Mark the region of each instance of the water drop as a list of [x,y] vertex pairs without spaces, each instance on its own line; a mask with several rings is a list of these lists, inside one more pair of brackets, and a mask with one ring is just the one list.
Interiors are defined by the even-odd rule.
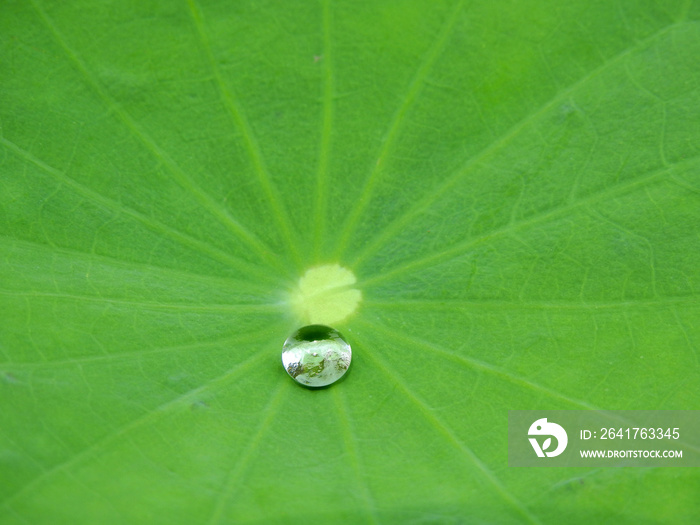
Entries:
[[282,359],[283,365],[288,374],[300,384],[312,387],[322,387],[338,381],[346,372],[350,366],[352,354],[350,346],[338,331],[328,326],[322,325],[309,325],[298,329],[288,337],[283,346]]

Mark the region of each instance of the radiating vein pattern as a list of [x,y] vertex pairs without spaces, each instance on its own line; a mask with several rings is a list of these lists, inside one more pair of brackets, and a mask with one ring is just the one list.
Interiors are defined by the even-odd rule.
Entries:
[[442,29],[437,33],[435,41],[424,57],[411,80],[405,96],[400,106],[396,111],[386,135],[383,139],[383,145],[373,168],[364,185],[363,190],[354,206],[345,226],[341,232],[335,255],[340,256],[344,254],[346,245],[366,207],[370,204],[377,178],[387,158],[391,154],[393,145],[408,111],[416,98],[419,94],[431,67],[454,29],[458,17],[462,9],[463,1],[456,2],[452,12],[447,19]]
[[239,108],[235,98],[225,83],[213,54],[200,9],[194,0],[188,0],[190,11],[210,64],[224,103],[235,125],[241,128],[256,173],[277,223],[286,238],[288,251],[294,256],[295,260],[299,263],[298,241],[292,234],[289,224],[289,219],[277,191],[272,187],[257,141],[247,120]]
[[108,112],[117,115],[134,135],[171,173],[174,178],[188,194],[192,195],[201,206],[229,228],[268,263],[276,263],[269,250],[244,227],[237,221],[211,196],[202,190],[192,178],[180,168],[178,164],[167,154],[133,118],[130,114],[119,105],[102,87],[94,78],[83,61],[67,43],[55,25],[38,3],[33,1],[33,5],[37,10],[41,19],[51,31],[71,62],[76,66],[87,82],[97,93],[108,107]]
[[[508,410],[692,410],[700,404],[700,234],[700,2],[609,2],[524,0],[503,5],[481,0],[316,0],[312,2],[225,2],[210,0],[107,2],[7,2],[0,23],[0,508],[1,523],[141,524],[244,523],[559,523],[579,519],[619,523],[695,523],[699,514],[698,474],[687,469],[618,469],[586,473],[508,468],[506,453]],[[314,390],[291,382],[279,360],[283,343],[313,307],[313,319],[333,312],[328,296],[355,296],[354,306],[332,323],[353,348],[353,364],[340,382]],[[353,278],[317,291],[297,283],[327,268],[345,268]]]

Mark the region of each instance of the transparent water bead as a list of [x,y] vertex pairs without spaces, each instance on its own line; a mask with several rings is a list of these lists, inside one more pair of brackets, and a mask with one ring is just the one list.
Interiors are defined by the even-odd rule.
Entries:
[[328,326],[322,325],[309,325],[298,329],[288,337],[283,346],[282,359],[283,365],[288,374],[298,383],[311,387],[322,387],[338,381],[346,372],[350,366],[352,354],[350,346],[338,331]]

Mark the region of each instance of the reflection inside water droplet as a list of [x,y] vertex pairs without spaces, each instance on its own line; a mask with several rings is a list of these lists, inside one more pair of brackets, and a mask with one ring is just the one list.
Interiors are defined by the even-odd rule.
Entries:
[[340,379],[346,372],[350,365],[352,355],[350,346],[338,331],[328,326],[322,325],[308,325],[297,330],[288,337],[283,346],[282,359],[284,368],[293,379],[301,384],[312,387],[322,387],[333,383]]

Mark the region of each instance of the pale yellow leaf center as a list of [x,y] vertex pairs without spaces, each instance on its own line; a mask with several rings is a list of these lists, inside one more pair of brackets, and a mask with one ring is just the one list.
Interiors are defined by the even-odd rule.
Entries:
[[310,324],[323,324],[328,325],[343,321],[355,312],[363,296],[360,291],[351,287],[357,282],[353,272],[336,264],[329,264],[311,268],[300,278],[297,288],[293,291],[290,302],[295,314],[304,322]]

